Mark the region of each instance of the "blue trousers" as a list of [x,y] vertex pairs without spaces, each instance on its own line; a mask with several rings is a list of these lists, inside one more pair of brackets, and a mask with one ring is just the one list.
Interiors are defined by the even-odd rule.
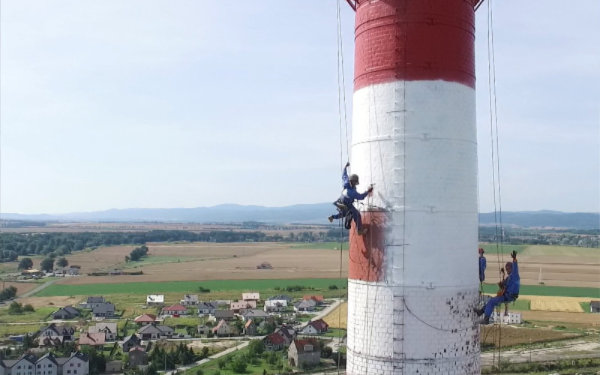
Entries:
[[511,302],[515,300],[512,296],[502,295],[501,296],[497,296],[490,299],[486,304],[484,310],[485,317],[490,317],[493,312],[495,307],[499,304],[506,302]]
[[[354,206],[355,205],[349,204],[351,205],[346,205],[347,209],[351,212],[352,217],[356,225],[356,230],[361,230],[362,228],[362,221],[360,213]],[[338,213],[331,216],[335,219],[341,219],[345,217],[347,213],[347,211],[343,210],[338,210]]]

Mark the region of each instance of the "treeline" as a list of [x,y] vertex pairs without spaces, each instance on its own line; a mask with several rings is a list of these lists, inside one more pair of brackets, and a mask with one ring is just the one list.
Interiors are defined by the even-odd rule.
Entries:
[[146,232],[89,232],[67,233],[0,233],[0,262],[15,261],[18,256],[31,255],[49,255],[57,257],[88,248],[94,248],[100,246],[123,245],[141,245],[151,242],[174,242],[178,241],[201,242],[281,242],[285,241],[298,242],[333,241],[347,240],[348,231],[340,232],[340,229],[332,229],[326,232],[315,232],[307,231],[299,233],[290,233],[287,237],[279,234],[269,234],[259,231],[223,231],[195,232],[176,230],[154,230]]
[[479,242],[496,242],[502,240],[503,243],[511,245],[544,245],[571,246],[591,248],[596,248],[600,247],[600,231],[596,230],[575,230],[571,231],[563,230],[516,228],[507,227],[503,229],[490,226],[481,226],[479,229]]
[[15,297],[16,295],[17,290],[16,287],[12,286],[9,286],[1,291],[0,292],[0,302],[2,301],[9,300]]

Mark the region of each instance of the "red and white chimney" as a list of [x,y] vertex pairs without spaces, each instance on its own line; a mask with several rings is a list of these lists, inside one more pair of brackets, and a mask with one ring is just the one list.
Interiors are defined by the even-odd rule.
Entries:
[[370,182],[375,184],[374,195],[360,210],[369,232],[359,237],[353,227],[350,238],[347,374],[480,374],[479,328],[472,310],[478,299],[477,255],[478,232],[477,181],[477,147],[475,114],[474,25],[474,0],[356,0],[355,54],[352,141],[352,173],[358,173],[364,190]]

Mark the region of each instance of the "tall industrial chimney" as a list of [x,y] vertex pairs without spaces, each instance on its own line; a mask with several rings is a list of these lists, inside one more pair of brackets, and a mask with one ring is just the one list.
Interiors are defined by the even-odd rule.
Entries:
[[480,374],[479,328],[472,310],[478,299],[477,252],[478,236],[477,177],[477,150],[475,108],[474,36],[474,0],[347,0],[356,9],[352,149],[352,172],[359,174],[362,184],[375,183],[375,191],[368,204],[360,208],[368,233],[359,237],[352,228],[350,238],[347,374]]

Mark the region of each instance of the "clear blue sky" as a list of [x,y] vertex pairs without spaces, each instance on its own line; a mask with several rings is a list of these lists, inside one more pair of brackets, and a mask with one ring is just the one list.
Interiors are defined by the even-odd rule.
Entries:
[[[1,58],[0,211],[7,213],[61,213],[115,208],[192,207],[232,203],[274,206],[332,201],[339,193],[340,150],[336,34],[336,1],[233,1],[1,0]],[[502,200],[502,210],[551,210],[600,212],[600,0],[494,1],[496,71]],[[479,147],[480,211],[493,211],[487,64],[487,22],[485,4],[477,15],[477,107]],[[348,117],[351,113],[353,62],[353,11],[341,0]]]

